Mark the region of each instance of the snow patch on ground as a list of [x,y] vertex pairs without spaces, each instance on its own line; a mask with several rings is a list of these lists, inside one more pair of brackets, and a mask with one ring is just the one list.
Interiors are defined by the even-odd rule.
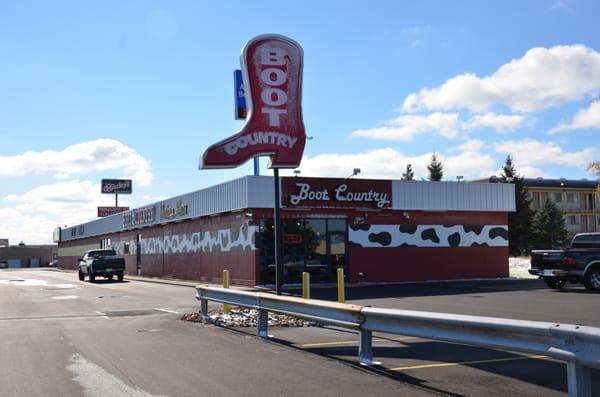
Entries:
[[535,279],[538,277],[529,274],[528,271],[530,267],[530,262],[529,257],[509,257],[509,276],[514,278],[527,279]]
[[74,354],[71,358],[71,364],[65,368],[73,374],[73,380],[82,386],[86,397],[118,397],[122,396],[139,397],[152,397],[155,396],[138,388],[128,385],[96,364],[88,361],[79,354]]

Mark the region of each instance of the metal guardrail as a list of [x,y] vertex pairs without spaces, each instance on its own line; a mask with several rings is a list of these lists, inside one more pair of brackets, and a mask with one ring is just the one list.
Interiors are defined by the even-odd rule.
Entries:
[[569,396],[591,397],[591,368],[600,369],[600,328],[565,324],[476,316],[377,308],[275,295],[270,293],[237,291],[228,289],[198,286],[196,298],[201,301],[201,315],[206,319],[208,315],[208,301],[214,301],[257,309],[259,313],[258,324],[258,335],[264,338],[268,337],[268,311],[277,312],[336,326],[358,330],[360,334],[358,357],[360,364],[370,366],[378,363],[373,360],[372,332],[383,332],[465,344],[475,346],[494,349],[500,349],[523,353],[539,354],[567,363],[567,368]]

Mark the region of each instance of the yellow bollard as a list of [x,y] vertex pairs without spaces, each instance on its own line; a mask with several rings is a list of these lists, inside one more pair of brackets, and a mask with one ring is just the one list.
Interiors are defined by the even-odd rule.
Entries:
[[338,296],[338,302],[343,303],[344,303],[345,299],[344,280],[344,272],[343,268],[338,268],[337,271],[337,276]]
[[305,299],[310,299],[310,273],[308,272],[303,272],[302,275],[302,297]]
[[[223,288],[229,288],[229,271],[227,270],[223,270]],[[223,312],[228,313],[230,309],[230,305],[228,304],[223,304]]]

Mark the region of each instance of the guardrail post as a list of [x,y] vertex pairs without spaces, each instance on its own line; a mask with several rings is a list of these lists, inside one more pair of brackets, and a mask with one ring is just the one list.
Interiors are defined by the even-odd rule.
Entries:
[[308,272],[303,272],[302,275],[302,297],[305,299],[310,299],[310,273]]
[[200,312],[201,316],[204,321],[207,321],[209,317],[208,316],[208,300],[206,299],[201,299],[200,304]]
[[337,271],[337,276],[338,296],[338,302],[343,303],[344,303],[345,299],[344,280],[344,271],[342,268],[338,268]]
[[571,362],[567,362],[568,390],[569,397],[592,397],[591,382],[591,369],[582,365]]
[[[229,271],[227,270],[223,270],[223,288],[229,288]],[[223,311],[224,313],[228,313],[230,310],[230,305],[228,304],[223,304]]]
[[258,312],[258,325],[257,329],[258,333],[258,336],[262,338],[268,338],[268,311],[266,310],[259,309]]
[[360,334],[359,354],[358,355],[360,365],[370,366],[378,363],[373,361],[372,336],[372,330],[367,330],[361,329]]

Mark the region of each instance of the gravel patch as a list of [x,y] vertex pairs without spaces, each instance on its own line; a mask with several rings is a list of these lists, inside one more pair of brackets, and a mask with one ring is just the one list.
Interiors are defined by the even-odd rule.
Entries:
[[[198,312],[185,313],[181,319],[187,321],[205,323],[210,323],[218,326],[231,327],[257,327],[258,310],[254,309],[239,308],[232,307],[227,314],[221,310],[211,310],[208,314],[208,320],[204,321]],[[268,323],[268,327],[304,327],[319,326],[318,323],[286,315],[273,313],[269,312]]]

